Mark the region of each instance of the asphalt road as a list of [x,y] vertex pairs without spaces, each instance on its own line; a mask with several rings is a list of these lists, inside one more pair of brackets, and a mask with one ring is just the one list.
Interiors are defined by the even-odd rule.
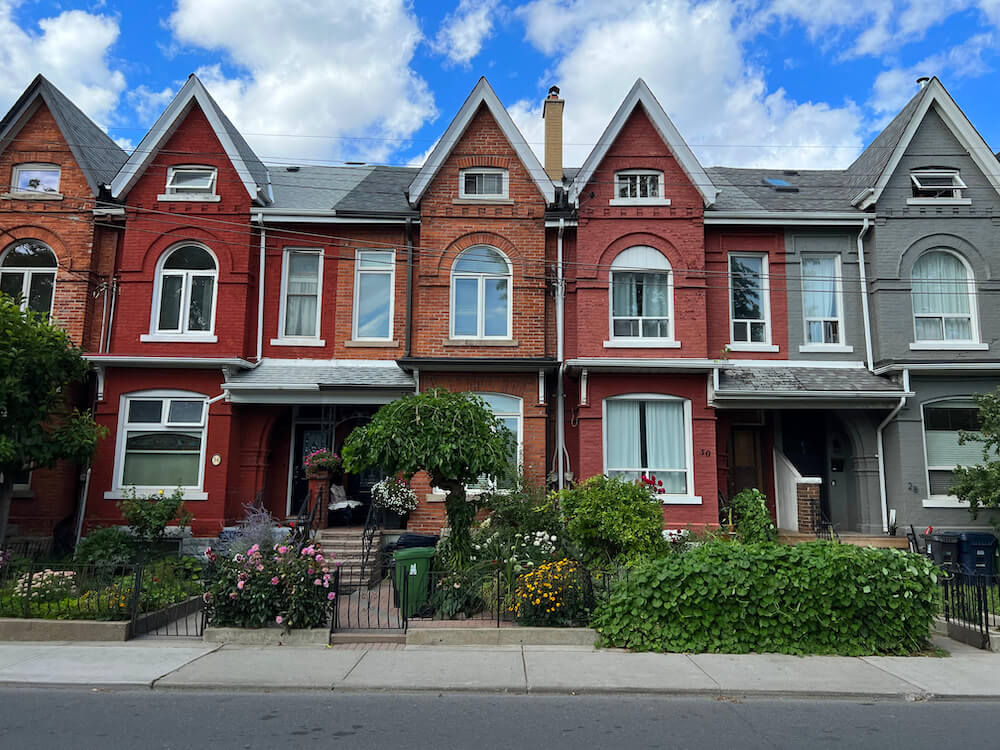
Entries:
[[591,748],[724,748],[728,750],[764,748],[874,748],[883,749],[997,748],[999,723],[997,703],[933,703],[818,701],[728,701],[687,698],[568,696],[379,694],[121,691],[19,688],[0,690],[0,748],[27,750],[61,748],[85,750],[179,749],[242,750],[261,748],[418,748],[483,750],[521,748],[553,750]]

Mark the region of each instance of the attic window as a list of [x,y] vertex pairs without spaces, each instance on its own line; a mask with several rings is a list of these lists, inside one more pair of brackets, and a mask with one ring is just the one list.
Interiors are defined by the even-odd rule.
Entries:
[[777,192],[798,192],[799,188],[795,186],[787,180],[780,178],[764,178],[763,183],[771,187]]
[[615,172],[615,192],[610,204],[615,205],[670,205],[670,200],[664,197],[664,187],[663,173],[659,171],[634,169]]
[[912,205],[949,203],[971,204],[971,199],[963,197],[962,190],[967,188],[958,170],[946,169],[923,169],[910,172],[912,196],[906,202]]
[[507,169],[497,168],[479,168],[460,169],[459,180],[459,199],[488,200],[503,200],[508,198],[509,186],[509,177]]
[[199,166],[177,166],[168,168],[166,187],[164,195],[158,196],[159,200],[218,200],[216,193],[217,171],[215,167]]
[[60,171],[60,166],[51,164],[22,164],[13,167],[12,192],[21,193],[42,193],[53,195],[59,195]]

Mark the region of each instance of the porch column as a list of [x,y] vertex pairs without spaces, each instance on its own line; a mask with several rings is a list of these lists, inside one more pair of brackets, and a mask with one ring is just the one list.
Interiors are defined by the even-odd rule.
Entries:
[[821,478],[800,478],[796,483],[796,497],[798,524],[798,532],[803,533],[814,534],[819,529],[821,518],[820,498]]
[[314,519],[313,529],[324,529],[327,527],[328,513],[328,508],[330,500],[330,480],[328,472],[322,472],[316,476],[310,476],[308,479],[309,495],[311,501],[319,503]]

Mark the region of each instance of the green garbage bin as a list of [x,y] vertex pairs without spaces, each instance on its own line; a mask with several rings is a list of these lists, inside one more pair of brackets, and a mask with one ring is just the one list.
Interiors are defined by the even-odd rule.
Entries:
[[393,556],[395,564],[395,584],[400,599],[401,607],[407,618],[411,617],[427,603],[429,595],[431,561],[436,551],[435,547],[415,547],[396,550]]

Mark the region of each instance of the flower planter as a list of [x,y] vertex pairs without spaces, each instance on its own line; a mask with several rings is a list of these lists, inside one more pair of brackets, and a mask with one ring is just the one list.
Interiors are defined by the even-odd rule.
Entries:
[[401,530],[406,528],[408,514],[403,515],[389,510],[379,509],[378,514],[379,524],[381,528],[391,530]]

